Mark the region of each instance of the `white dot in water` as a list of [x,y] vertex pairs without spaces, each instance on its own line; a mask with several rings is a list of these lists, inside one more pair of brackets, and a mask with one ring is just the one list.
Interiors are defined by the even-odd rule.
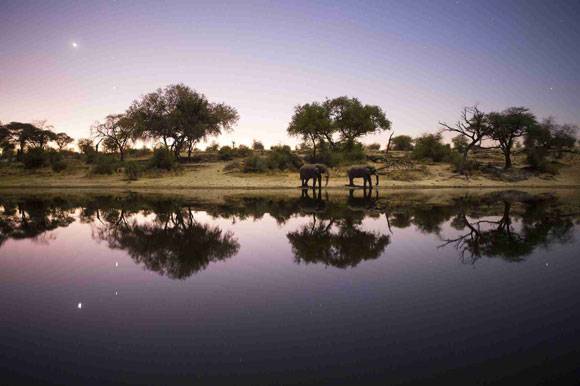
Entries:
[[77,305],[78,310],[79,309],[82,309],[82,302],[79,302]]
[[117,296],[118,295],[118,291],[115,291],[115,295]]

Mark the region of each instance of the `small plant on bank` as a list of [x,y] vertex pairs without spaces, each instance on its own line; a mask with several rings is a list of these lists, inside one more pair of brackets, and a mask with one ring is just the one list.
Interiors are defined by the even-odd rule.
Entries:
[[150,169],[154,169],[171,170],[175,169],[177,165],[175,157],[173,153],[169,149],[161,147],[154,150],[152,158],[149,160],[148,167]]
[[130,162],[126,162],[124,169],[125,174],[128,180],[134,181],[139,179],[141,177],[142,173],[142,168],[140,164],[138,162],[134,161],[128,161]]

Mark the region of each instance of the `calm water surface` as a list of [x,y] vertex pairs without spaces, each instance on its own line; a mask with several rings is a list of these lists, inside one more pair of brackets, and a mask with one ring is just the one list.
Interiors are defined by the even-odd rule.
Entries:
[[357,192],[331,196],[316,193],[261,197],[238,194],[215,202],[131,194],[78,197],[0,195],[0,384],[290,384],[507,383],[574,383],[580,374],[580,289],[579,200],[550,194],[506,192],[473,195],[459,193],[450,198]]

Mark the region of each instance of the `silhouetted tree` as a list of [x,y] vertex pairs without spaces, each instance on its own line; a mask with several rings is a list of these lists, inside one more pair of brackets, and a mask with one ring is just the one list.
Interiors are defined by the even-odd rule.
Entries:
[[138,136],[132,121],[122,114],[108,115],[103,123],[96,122],[91,129],[93,136],[104,143],[105,147],[109,150],[119,153],[120,159],[122,162],[124,159],[126,150],[135,139]]
[[304,142],[309,144],[312,148],[314,161],[316,158],[316,150],[320,143],[327,139],[332,144],[332,134],[333,130],[331,123],[328,109],[324,106],[317,102],[305,104],[304,105],[296,106],[287,131],[290,136],[300,137]]
[[405,135],[400,135],[396,136],[391,139],[391,143],[393,147],[393,150],[405,151],[409,151],[413,149],[413,140],[411,136]]
[[192,148],[201,141],[205,141],[208,137],[220,135],[223,130],[231,130],[233,125],[238,121],[239,117],[235,109],[223,103],[210,103],[203,94],[199,94],[183,84],[169,86],[146,95],[131,105],[126,113],[136,127],[140,136],[162,141],[165,146],[170,148],[179,160],[180,154],[187,146]]
[[487,114],[487,120],[489,124],[489,132],[490,138],[497,141],[505,159],[504,169],[508,169],[512,167],[511,153],[514,142],[517,138],[524,136],[526,132],[537,125],[536,117],[530,112],[528,108],[522,107],[511,107],[501,112],[494,112]]
[[55,142],[60,152],[61,151],[62,151],[69,145],[74,141],[74,139],[62,131],[61,133],[57,133],[55,136],[54,142]]

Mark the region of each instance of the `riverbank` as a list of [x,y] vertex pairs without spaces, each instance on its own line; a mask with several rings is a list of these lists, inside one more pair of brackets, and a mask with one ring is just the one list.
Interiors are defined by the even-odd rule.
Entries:
[[[194,189],[201,190],[230,189],[234,190],[245,189],[290,189],[299,187],[299,177],[297,172],[283,172],[258,174],[229,171],[225,162],[186,164],[177,172],[145,174],[136,181],[129,181],[122,172],[107,176],[91,175],[87,168],[79,167],[56,173],[48,169],[33,172],[20,169],[10,169],[5,167],[0,170],[0,188],[24,189],[39,188],[80,189],[100,189],[104,188],[127,189],[152,189],[165,190]],[[380,189],[438,189],[459,188],[463,189],[476,188],[524,189],[537,188],[580,188],[580,164],[575,158],[561,165],[558,175],[530,174],[518,180],[507,180],[491,174],[477,173],[468,179],[454,173],[448,164],[422,164],[408,170],[397,170],[387,171],[380,177]],[[327,189],[347,189],[346,168],[333,168]]]

